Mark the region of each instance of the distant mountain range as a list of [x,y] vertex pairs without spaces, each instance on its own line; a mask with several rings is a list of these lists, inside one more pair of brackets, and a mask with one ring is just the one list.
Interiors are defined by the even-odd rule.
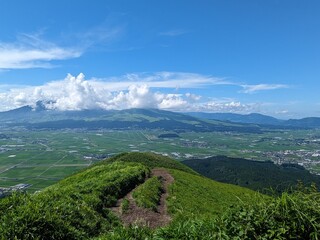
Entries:
[[185,113],[188,115],[204,119],[212,119],[217,120],[234,122],[247,123],[261,124],[274,125],[278,125],[283,123],[285,121],[277,119],[273,117],[268,116],[256,113],[253,113],[245,115],[232,113],[213,113],[195,112],[191,112],[189,113]]
[[320,128],[320,117],[311,117],[299,119],[282,120],[269,116],[261,114],[256,113],[246,114],[224,113],[215,113],[193,112],[185,113],[185,114],[202,119],[207,119],[225,121],[236,123],[245,123],[252,124],[265,125],[281,127],[309,128]]
[[205,113],[201,112],[185,113],[180,113],[167,111],[156,109],[138,109],[116,110],[90,110],[68,111],[48,110],[43,103],[38,102],[35,107],[26,106],[4,112],[0,112],[0,124],[7,126],[23,126],[28,128],[39,129],[47,128],[48,129],[75,128],[98,129],[102,128],[113,129],[160,129],[179,132],[184,131],[219,131],[242,132],[260,133],[264,127],[273,128],[320,128],[320,118],[307,118],[299,119],[281,120],[265,115],[254,113],[246,115],[227,113]]
[[94,110],[66,111],[48,110],[39,102],[35,108],[27,106],[4,112],[0,112],[0,124],[7,126],[22,126],[31,129],[62,129],[67,128],[74,129],[78,128],[93,129],[159,129],[178,132],[189,131],[203,132],[206,131],[220,131],[241,132],[260,133],[261,131],[258,126],[239,123],[227,123],[222,121],[218,121],[199,119],[195,117],[179,113],[155,109],[138,109],[116,110]]

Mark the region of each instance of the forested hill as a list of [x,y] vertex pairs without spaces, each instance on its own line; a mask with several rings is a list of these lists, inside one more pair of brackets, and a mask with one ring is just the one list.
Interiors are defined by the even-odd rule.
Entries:
[[256,161],[239,158],[232,158],[224,156],[216,156],[211,158],[199,159],[194,159],[183,161],[183,163],[202,175],[218,181],[237,185],[249,188],[258,191],[271,194],[276,193],[280,193],[296,187],[299,182],[303,183],[305,185],[309,185],[314,182],[320,188],[320,176],[312,174],[303,167],[296,164],[287,164],[277,165],[270,161],[265,162],[263,161]]

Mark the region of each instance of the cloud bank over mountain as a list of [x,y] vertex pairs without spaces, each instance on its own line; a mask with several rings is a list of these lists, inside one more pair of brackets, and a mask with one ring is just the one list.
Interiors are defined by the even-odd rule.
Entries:
[[[243,104],[232,99],[208,99],[190,92],[186,93],[179,93],[178,89],[184,88],[189,90],[195,88],[203,88],[209,85],[231,84],[221,79],[188,73],[179,73],[162,72],[151,74],[129,74],[116,79],[115,78],[105,79],[94,79],[86,80],[85,75],[81,73],[77,76],[73,76],[69,73],[66,78],[62,80],[49,82],[41,86],[24,86],[7,89],[0,94],[0,109],[3,111],[27,105],[34,106],[39,101],[44,102],[46,109],[67,110],[104,109],[153,108],[172,110],[175,111],[202,111],[245,112],[253,110],[256,106],[253,104]],[[168,91],[162,91],[164,88],[176,90],[177,93],[168,93]]]

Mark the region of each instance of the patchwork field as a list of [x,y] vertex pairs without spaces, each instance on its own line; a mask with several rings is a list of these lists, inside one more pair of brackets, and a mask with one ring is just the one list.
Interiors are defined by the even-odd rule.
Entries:
[[163,138],[158,136],[167,132],[159,130],[146,130],[140,131],[136,130],[118,131],[89,131],[91,132],[66,130],[56,131],[26,131],[22,129],[4,130],[0,131],[0,187],[9,187],[20,183],[31,184],[29,191],[34,192],[54,183],[68,175],[88,166],[95,162],[121,152],[139,152],[151,151],[172,157],[178,160],[182,160],[190,158],[201,158],[216,155],[225,155],[231,157],[239,157],[258,160],[271,160],[278,163],[289,162],[298,163],[315,172],[320,172],[320,130],[305,131],[271,131],[260,134],[241,134],[225,132],[209,132],[199,133],[193,132],[179,133],[179,138]]

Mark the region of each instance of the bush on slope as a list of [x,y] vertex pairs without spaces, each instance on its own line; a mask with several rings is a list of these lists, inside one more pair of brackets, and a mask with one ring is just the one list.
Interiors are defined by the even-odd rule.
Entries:
[[149,174],[149,169],[141,164],[117,162],[111,164],[95,166],[65,179],[41,192],[34,195],[22,194],[15,194],[0,201],[0,239],[85,239],[100,234],[111,228],[112,224],[117,224],[116,220],[107,208],[114,204],[116,200],[130,191],[138,184],[144,181],[145,177]]
[[132,195],[135,200],[135,201],[139,207],[142,207],[151,209],[156,212],[159,203],[160,201],[162,190],[162,183],[160,178],[155,176],[153,177],[148,179],[147,181],[140,185],[134,190]]

